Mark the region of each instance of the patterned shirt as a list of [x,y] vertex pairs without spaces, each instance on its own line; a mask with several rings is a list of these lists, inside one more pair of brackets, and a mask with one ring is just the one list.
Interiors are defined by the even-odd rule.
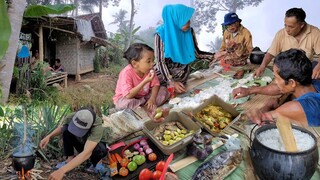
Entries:
[[[171,76],[174,81],[181,82],[185,84],[191,71],[190,65],[186,64],[182,64],[173,62],[170,58],[165,58],[164,55],[164,44],[159,35],[160,34],[156,34],[155,37],[155,56],[156,66],[155,64],[156,73],[159,79],[161,85],[166,86],[170,76]],[[195,55],[197,60],[205,60],[210,61],[214,58],[214,54],[212,53],[206,52],[199,50],[195,34],[192,28],[191,28],[195,49]]]

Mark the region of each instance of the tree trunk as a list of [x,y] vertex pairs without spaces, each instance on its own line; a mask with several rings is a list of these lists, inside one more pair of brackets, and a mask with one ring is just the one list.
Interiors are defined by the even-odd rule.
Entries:
[[131,0],[131,14],[129,28],[129,34],[127,42],[125,49],[125,50],[128,49],[131,44],[132,36],[133,27],[134,15],[135,11],[134,13],[135,8],[134,5],[134,0]]
[[8,101],[10,88],[15,60],[16,55],[18,46],[18,43],[20,32],[23,16],[26,4],[26,0],[11,0],[11,3],[8,8],[8,16],[10,21],[12,32],[9,40],[9,44],[8,49],[4,57],[0,63],[2,63],[5,65],[1,71],[0,69],[0,81],[2,85],[2,90],[3,96],[1,97],[1,101],[0,103],[5,103]]
[[102,20],[102,0],[100,0],[99,8],[99,12],[101,20]]

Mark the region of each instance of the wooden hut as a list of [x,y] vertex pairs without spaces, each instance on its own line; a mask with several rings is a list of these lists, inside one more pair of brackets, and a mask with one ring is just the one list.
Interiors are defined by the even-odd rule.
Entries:
[[45,16],[38,18],[26,18],[27,24],[23,25],[21,32],[24,33],[32,33],[32,46],[31,50],[34,54],[35,50],[39,50],[40,60],[47,60],[53,66],[55,58],[59,58],[67,73],[76,76],[76,81],[81,79],[81,74],[93,71],[94,67],[93,62],[95,54],[95,47],[103,45],[101,46],[113,45],[107,41],[107,37],[104,25],[98,13],[94,13],[75,17],[57,16]]

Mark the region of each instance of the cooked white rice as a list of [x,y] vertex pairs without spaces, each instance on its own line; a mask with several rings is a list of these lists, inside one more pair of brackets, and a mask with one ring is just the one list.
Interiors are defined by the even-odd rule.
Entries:
[[[262,132],[257,135],[257,137],[258,141],[262,143],[264,145],[275,150],[284,151],[285,151],[285,147],[284,146],[279,132],[277,128],[273,128]],[[314,139],[308,134],[296,129],[292,129],[296,142],[298,151],[304,151],[309,149],[312,148],[315,143]]]

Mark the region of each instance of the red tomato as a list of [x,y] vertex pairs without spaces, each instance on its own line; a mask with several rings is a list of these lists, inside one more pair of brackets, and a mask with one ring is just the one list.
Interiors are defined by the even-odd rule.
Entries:
[[165,161],[159,161],[156,166],[156,170],[158,170],[162,172],[163,170],[165,165]]
[[152,176],[152,180],[159,180],[162,174],[162,171],[157,170],[153,172]]
[[139,178],[139,180],[151,180],[153,174],[152,173],[149,169],[145,168],[144,169],[140,171]]
[[152,153],[148,155],[148,159],[151,161],[155,161],[157,159],[157,155],[154,153]]

